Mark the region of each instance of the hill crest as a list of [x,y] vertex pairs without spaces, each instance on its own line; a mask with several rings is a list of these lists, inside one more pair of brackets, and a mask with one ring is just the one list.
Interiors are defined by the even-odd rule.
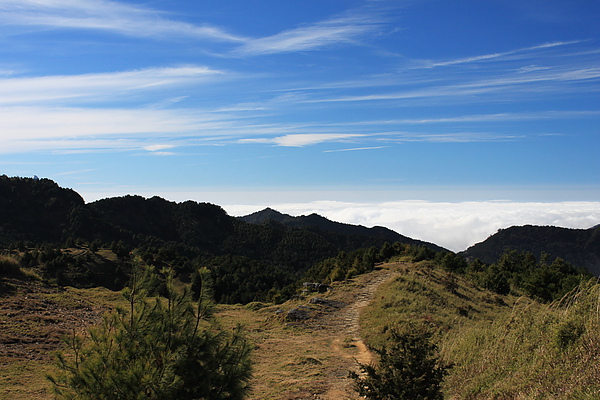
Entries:
[[523,226],[513,226],[499,231],[484,241],[470,247],[460,254],[472,259],[478,258],[485,263],[492,264],[507,250],[514,250],[533,253],[539,260],[543,254],[548,254],[551,259],[559,257],[574,265],[586,268],[594,275],[600,276],[600,225],[587,229],[576,229],[551,226],[543,226],[525,225]]
[[367,236],[387,241],[391,243],[397,242],[419,246],[423,245],[436,251],[449,251],[435,244],[411,238],[400,234],[390,229],[379,226],[375,226],[370,228],[360,225],[356,225],[332,221],[327,218],[315,213],[312,213],[308,215],[294,216],[282,213],[269,207],[260,211],[238,218],[245,222],[253,224],[264,224],[275,223],[296,229],[315,230],[332,233],[351,235]]

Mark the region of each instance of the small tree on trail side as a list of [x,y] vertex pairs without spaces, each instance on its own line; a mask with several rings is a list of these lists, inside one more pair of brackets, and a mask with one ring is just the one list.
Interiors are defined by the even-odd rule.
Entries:
[[74,400],[158,400],[185,399],[236,400],[243,399],[249,388],[248,383],[251,376],[250,347],[237,329],[230,333],[219,328],[212,316],[213,306],[207,295],[209,288],[199,282],[199,299],[194,303],[189,290],[177,291],[174,286],[172,269],[161,271],[165,278],[165,298],[153,297],[153,288],[157,287],[157,275],[151,268],[138,266],[134,270],[130,286],[122,291],[128,305],[106,315],[101,326],[89,330],[89,335],[85,337],[74,335],[64,341],[68,344],[68,355],[59,353],[57,357],[59,373],[49,377],[58,398]]
[[437,349],[436,345],[430,342],[430,335],[422,332],[414,333],[400,333],[392,330],[387,346],[371,349],[379,355],[379,363],[375,365],[368,365],[360,364],[364,377],[352,372],[351,376],[355,382],[355,388],[361,396],[373,400],[442,400],[441,384],[451,365],[442,364],[436,355]]

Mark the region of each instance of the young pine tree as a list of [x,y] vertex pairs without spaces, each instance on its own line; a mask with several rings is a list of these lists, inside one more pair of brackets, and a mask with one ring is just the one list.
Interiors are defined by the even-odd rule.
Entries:
[[379,356],[379,363],[375,365],[360,365],[365,376],[361,377],[355,373],[350,373],[355,382],[355,387],[359,394],[370,400],[442,400],[441,384],[451,365],[441,364],[436,355],[437,347],[431,342],[428,334],[420,332],[412,333],[403,333],[392,331],[387,346],[373,349]]
[[194,303],[189,290],[177,291],[173,283],[173,271],[163,269],[166,283],[166,298],[152,297],[152,288],[156,286],[156,275],[150,268],[138,266],[133,273],[131,285],[122,292],[129,305],[124,309],[119,309],[105,316],[102,324],[97,329],[91,329],[85,338],[74,335],[66,340],[70,355],[58,354],[57,361],[60,371],[56,376],[49,376],[58,398],[74,400],[164,400],[179,399],[234,400],[243,399],[249,388],[248,384],[251,374],[248,344],[240,334],[239,329],[229,334],[220,330],[212,317],[212,304],[207,295],[209,288],[198,280],[198,300]]

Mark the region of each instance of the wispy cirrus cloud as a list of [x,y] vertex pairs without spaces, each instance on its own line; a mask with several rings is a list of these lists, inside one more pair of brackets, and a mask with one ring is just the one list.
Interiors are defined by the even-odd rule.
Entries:
[[449,117],[411,118],[397,119],[369,120],[335,124],[339,126],[381,125],[414,125],[437,124],[458,123],[462,124],[467,123],[496,122],[506,122],[536,120],[569,119],[595,118],[600,116],[600,110],[573,110],[569,111],[557,110],[549,110],[551,111],[533,112],[524,113],[520,112],[485,114],[462,115]]
[[160,39],[175,37],[184,37],[227,42],[240,45],[229,54],[240,56],[251,56],[313,50],[340,43],[348,43],[358,40],[366,34],[372,32],[382,24],[383,20],[377,13],[353,10],[343,15],[315,23],[291,29],[263,38],[253,38],[232,33],[220,27],[209,25],[197,25],[173,19],[176,15],[168,14],[156,9],[109,0],[0,0],[0,21],[4,26],[52,29],[76,29],[104,31],[131,37],[148,37]]
[[42,139],[55,138],[63,138],[102,135],[111,135],[145,133],[165,133],[177,131],[189,132],[196,122],[196,128],[200,125],[199,119],[195,120],[189,115],[167,110],[157,110],[95,109],[48,107],[6,107],[0,109],[0,138],[7,140],[17,140],[38,138]]
[[383,22],[381,18],[373,14],[357,15],[337,17],[313,24],[292,29],[267,37],[251,40],[244,44],[233,52],[238,55],[262,55],[313,50],[337,44],[353,42],[380,27]]
[[[396,100],[453,98],[455,101],[460,98],[499,93],[509,93],[513,99],[519,93],[535,94],[557,92],[579,92],[583,89],[578,86],[572,86],[582,83],[594,82],[600,80],[600,68],[591,65],[578,68],[562,67],[535,70],[528,73],[491,73],[488,77],[469,80],[462,78],[463,82],[446,84],[431,85],[415,89],[409,88],[404,90],[382,93],[352,95],[324,98],[314,98],[305,100],[306,103],[361,102],[370,101],[391,101]],[[458,78],[448,77],[447,81],[450,82]],[[494,96],[493,101],[500,100]]]
[[269,138],[248,138],[239,140],[240,143],[257,143],[274,144],[279,146],[292,147],[300,147],[327,142],[336,142],[359,138],[365,136],[361,134],[328,133],[300,133],[298,134],[291,134]]
[[505,134],[490,132],[453,132],[449,133],[439,132],[420,132],[416,133],[412,132],[402,132],[395,135],[389,134],[389,136],[386,140],[390,142],[400,143],[407,142],[424,142],[447,143],[461,143],[484,142],[500,142],[520,140],[524,138],[524,135]]
[[123,35],[137,37],[165,37],[182,36],[232,42],[243,42],[245,38],[232,34],[218,27],[208,25],[200,26],[167,18],[165,13],[149,8],[108,0],[0,0],[0,20],[4,26],[17,26],[51,28],[101,30]]
[[425,67],[429,68],[440,67],[472,63],[484,61],[496,61],[509,58],[514,61],[516,55],[521,55],[521,58],[530,57],[532,52],[545,49],[576,44],[584,42],[585,41],[559,41],[557,42],[551,42],[510,51],[487,54],[461,58],[452,60],[432,62],[426,62]]
[[354,151],[373,150],[381,149],[387,147],[385,146],[373,146],[371,147],[365,147],[351,148],[332,150],[328,150],[324,151],[324,153],[343,152]]
[[107,109],[51,107],[0,107],[0,153],[5,154],[27,151],[100,151],[108,150],[119,151],[144,150],[152,152],[162,151],[178,146],[193,143],[210,143],[232,134],[238,129],[249,129],[236,121],[239,117],[192,110],[146,109]]
[[0,78],[0,104],[8,104],[33,103],[87,97],[97,100],[101,99],[105,96],[114,96],[118,93],[123,93],[144,90],[149,90],[176,85],[195,83],[221,77],[226,73],[203,66],[182,66],[176,67],[150,68],[137,70],[116,72],[72,75]]
[[575,40],[551,42],[504,52],[491,53],[440,61],[406,60],[396,69],[354,79],[297,88],[305,94],[311,94],[302,101],[309,104],[372,102],[397,106],[402,103],[413,106],[417,104],[423,106],[444,104],[450,99],[455,103],[465,104],[484,101],[523,101],[538,98],[546,99],[557,94],[582,93],[597,91],[597,85],[600,80],[600,70],[598,66],[598,51],[590,40]]

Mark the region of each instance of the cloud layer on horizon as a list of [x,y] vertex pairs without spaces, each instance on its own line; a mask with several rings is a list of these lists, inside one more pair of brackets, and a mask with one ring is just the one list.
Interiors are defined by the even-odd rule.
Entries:
[[[352,203],[337,201],[317,201],[306,203],[285,203],[268,205],[280,212],[296,216],[316,213],[334,221],[367,226],[383,226],[409,237],[434,243],[454,251],[463,251],[472,245],[483,241],[500,229],[512,226],[530,225],[551,226],[587,229],[600,223],[600,202],[555,202],[551,203],[533,202],[490,201],[453,203],[447,202],[413,201],[404,201],[373,203]],[[266,207],[254,205],[222,205],[232,215],[240,216],[248,214]]]

